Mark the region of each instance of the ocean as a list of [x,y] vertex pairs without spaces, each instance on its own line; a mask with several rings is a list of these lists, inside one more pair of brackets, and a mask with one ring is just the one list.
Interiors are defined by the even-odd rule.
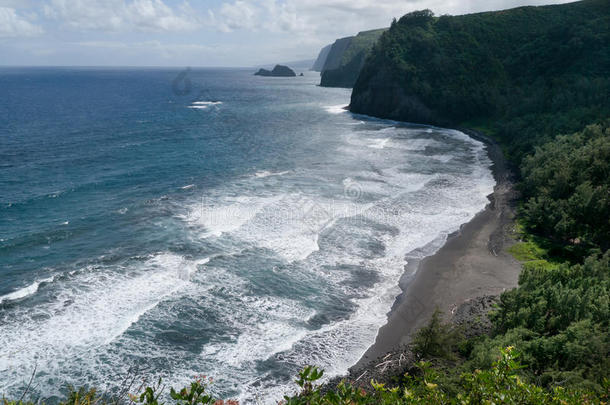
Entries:
[[350,90],[318,87],[318,73],[292,78],[255,77],[248,69],[46,68],[0,68],[0,349],[0,395],[19,396],[35,370],[31,396],[55,401],[69,386],[93,386],[112,393],[130,375],[153,382],[160,376],[167,386],[184,386],[197,375],[213,376],[212,393],[247,403],[270,403],[295,390],[294,377],[304,365],[313,364],[325,369],[327,378],[341,374],[354,364],[371,344],[398,294],[406,262],[435,252],[453,232],[484,208],[494,183],[484,145],[455,130],[392,122],[354,115],[341,108],[349,103]]

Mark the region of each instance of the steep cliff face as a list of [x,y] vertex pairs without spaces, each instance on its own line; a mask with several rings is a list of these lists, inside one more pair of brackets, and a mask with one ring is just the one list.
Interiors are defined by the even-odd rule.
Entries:
[[338,39],[331,47],[321,72],[321,86],[330,87],[352,87],[355,82],[367,56],[377,40],[386,29],[380,29],[376,30],[366,31],[361,32],[354,36]]
[[358,79],[352,93],[350,111],[377,117],[436,125],[450,125],[449,120],[445,118],[426,104],[418,94],[405,90],[399,83],[391,70],[385,66],[375,67],[374,72],[370,72],[371,68],[368,66],[366,85]]
[[350,111],[391,119],[440,125],[458,125],[470,122],[483,123],[499,137],[507,140],[508,152],[519,158],[539,144],[559,133],[572,133],[595,120],[610,114],[607,95],[610,91],[610,2],[606,0],[586,0],[567,4],[536,7],[520,7],[515,9],[458,16],[435,17],[428,10],[406,14],[383,34],[366,60],[353,89]]
[[338,68],[341,64],[343,59],[343,55],[350,45],[354,37],[351,36],[338,39],[333,43],[327,57],[324,65],[322,69],[322,73],[327,70],[334,69]]
[[359,54],[355,55],[347,64],[341,64],[338,68],[326,70],[321,73],[321,80],[320,85],[324,87],[341,87],[350,88],[354,85],[368,53],[363,49]]
[[318,55],[318,56],[310,70],[320,72],[323,70],[326,60],[332,47],[332,43],[322,48]]

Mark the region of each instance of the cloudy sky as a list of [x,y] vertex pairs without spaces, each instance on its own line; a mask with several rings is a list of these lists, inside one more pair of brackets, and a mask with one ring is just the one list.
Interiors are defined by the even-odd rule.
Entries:
[[321,47],[339,37],[350,35],[362,30],[388,26],[391,19],[411,11],[428,8],[438,14],[457,14],[502,9],[523,5],[563,3],[571,0],[0,0],[0,65],[175,66],[251,66],[261,64],[314,58]]

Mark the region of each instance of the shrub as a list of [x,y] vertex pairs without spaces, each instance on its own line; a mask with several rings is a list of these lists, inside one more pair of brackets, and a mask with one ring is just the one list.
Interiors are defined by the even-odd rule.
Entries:
[[422,357],[439,357],[447,359],[451,359],[455,357],[454,352],[458,344],[462,339],[462,334],[460,329],[448,323],[443,323],[442,318],[442,312],[437,308],[434,312],[428,324],[417,331],[413,341],[413,352]]

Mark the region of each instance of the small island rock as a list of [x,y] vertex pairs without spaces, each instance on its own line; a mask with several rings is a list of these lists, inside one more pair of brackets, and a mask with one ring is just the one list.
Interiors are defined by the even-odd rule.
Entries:
[[297,75],[293,70],[286,66],[282,65],[276,65],[271,71],[262,68],[253,75],[265,76],[280,77],[293,77]]

